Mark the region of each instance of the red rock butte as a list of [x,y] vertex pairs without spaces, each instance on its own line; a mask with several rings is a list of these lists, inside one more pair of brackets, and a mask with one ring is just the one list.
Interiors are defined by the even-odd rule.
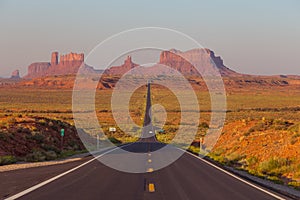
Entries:
[[60,59],[58,60],[59,53],[54,51],[51,55],[51,62],[40,62],[32,63],[32,64],[28,66],[28,74],[23,78],[32,78],[56,75],[76,74],[79,68],[84,62],[84,54],[82,53],[79,54],[75,53],[71,53],[64,55],[60,55]]
[[121,75],[127,72],[135,67],[139,66],[139,65],[132,62],[132,60],[131,56],[127,56],[127,58],[121,66],[113,66],[106,70],[105,71],[104,73],[106,74],[115,75]]

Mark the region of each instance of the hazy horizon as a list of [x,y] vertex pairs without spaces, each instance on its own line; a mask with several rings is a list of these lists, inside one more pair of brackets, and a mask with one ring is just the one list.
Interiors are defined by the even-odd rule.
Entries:
[[195,39],[204,47],[213,50],[217,56],[221,56],[226,66],[235,71],[246,74],[269,75],[281,74],[300,75],[299,63],[300,41],[300,12],[300,2],[296,0],[281,1],[277,0],[253,1],[249,2],[234,0],[224,1],[218,0],[209,2],[205,1],[163,1],[140,2],[135,0],[123,2],[109,1],[100,2],[91,0],[74,2],[69,0],[61,1],[56,0],[44,2],[31,0],[25,1],[9,1],[1,0],[0,5],[0,21],[1,25],[0,52],[0,77],[9,77],[12,71],[19,69],[23,77],[27,71],[27,66],[34,62],[50,61],[51,51],[57,51],[61,54],[72,52],[82,53],[86,55],[99,43],[112,35],[122,31],[138,27],[152,26],[170,28],[184,33]]

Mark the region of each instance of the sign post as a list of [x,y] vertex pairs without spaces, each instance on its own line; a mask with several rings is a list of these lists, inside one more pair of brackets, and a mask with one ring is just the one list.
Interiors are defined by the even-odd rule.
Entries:
[[63,149],[63,138],[65,134],[65,130],[63,129],[60,130],[61,138],[61,152]]
[[201,136],[200,139],[199,144],[200,142],[199,148],[200,146],[200,150],[199,154],[202,150],[204,141],[204,136]]
[[96,142],[97,146],[97,150],[99,150],[99,138],[100,140],[98,133],[97,136],[97,144]]

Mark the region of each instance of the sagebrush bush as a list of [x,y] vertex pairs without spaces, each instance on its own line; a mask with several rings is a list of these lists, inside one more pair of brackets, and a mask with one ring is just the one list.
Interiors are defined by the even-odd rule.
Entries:
[[36,162],[45,161],[46,159],[46,157],[44,153],[40,151],[33,151],[35,152],[26,155],[26,159],[24,159],[28,162]]
[[44,159],[49,160],[53,160],[57,158],[58,157],[55,151],[47,151],[44,153],[46,158]]
[[239,160],[240,161],[246,157],[247,156],[243,155],[237,153],[233,153],[227,156],[226,157],[229,165],[232,165],[239,164]]
[[36,141],[40,143],[41,143],[45,140],[45,136],[41,133],[38,133],[33,135],[29,138]]
[[8,137],[6,133],[0,132],[0,140],[5,141],[7,141]]
[[17,160],[14,156],[8,155],[6,156],[0,156],[0,165],[5,165],[12,164],[17,162]]
[[291,161],[289,159],[285,158],[272,158],[268,160],[260,163],[258,167],[258,171],[262,173],[263,174],[274,176],[279,176],[286,172],[287,171],[289,166],[291,165]]

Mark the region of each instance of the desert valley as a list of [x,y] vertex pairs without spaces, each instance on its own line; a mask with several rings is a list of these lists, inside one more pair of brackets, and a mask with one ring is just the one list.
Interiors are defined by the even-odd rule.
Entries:
[[[205,150],[205,135],[209,125],[211,115],[209,94],[205,82],[192,65],[186,62],[176,54],[192,57],[195,51],[200,51],[209,56],[194,59],[200,59],[204,66],[212,60],[222,76],[226,91],[227,105],[225,126],[219,139],[213,149],[206,149],[209,153],[208,157],[223,165],[229,166],[246,171],[251,174],[299,189],[300,183],[300,75],[282,75],[264,76],[243,74],[242,72],[236,72],[225,66],[221,57],[216,56],[212,50],[206,49],[195,49],[184,52],[178,50],[162,51],[156,63],[167,65],[183,74],[193,87],[199,101],[201,116],[197,135],[189,148],[192,153],[201,153],[200,142]],[[110,67],[106,70],[97,70],[85,63],[83,54],[72,53],[59,56],[59,52],[52,52],[50,62],[41,62],[29,64],[27,74],[21,78],[18,70],[13,72],[11,78],[0,78],[0,165],[4,165],[19,162],[32,162],[50,160],[62,158],[78,153],[84,152],[85,148],[78,136],[74,125],[72,109],[72,91],[77,71],[82,66],[88,71],[102,76],[98,84],[96,95],[96,109],[99,122],[107,136],[113,143],[118,144],[135,141],[139,138],[125,133],[118,128],[113,118],[110,104],[112,92],[116,84],[123,74],[136,67],[141,63],[134,63],[134,58],[129,55],[122,65]],[[157,139],[162,142],[170,142],[178,129],[180,120],[180,105],[171,91],[159,85],[152,85],[153,103],[163,105],[167,112],[167,118],[163,128],[164,132],[157,133]],[[129,108],[131,117],[137,124],[142,125],[145,105],[146,84],[141,87],[132,95]],[[66,130],[63,147],[61,147],[60,132],[62,128]],[[116,133],[110,132],[108,127],[117,127]],[[163,75],[157,78],[163,79],[170,74],[162,71]],[[158,69],[154,67],[148,71]]]

